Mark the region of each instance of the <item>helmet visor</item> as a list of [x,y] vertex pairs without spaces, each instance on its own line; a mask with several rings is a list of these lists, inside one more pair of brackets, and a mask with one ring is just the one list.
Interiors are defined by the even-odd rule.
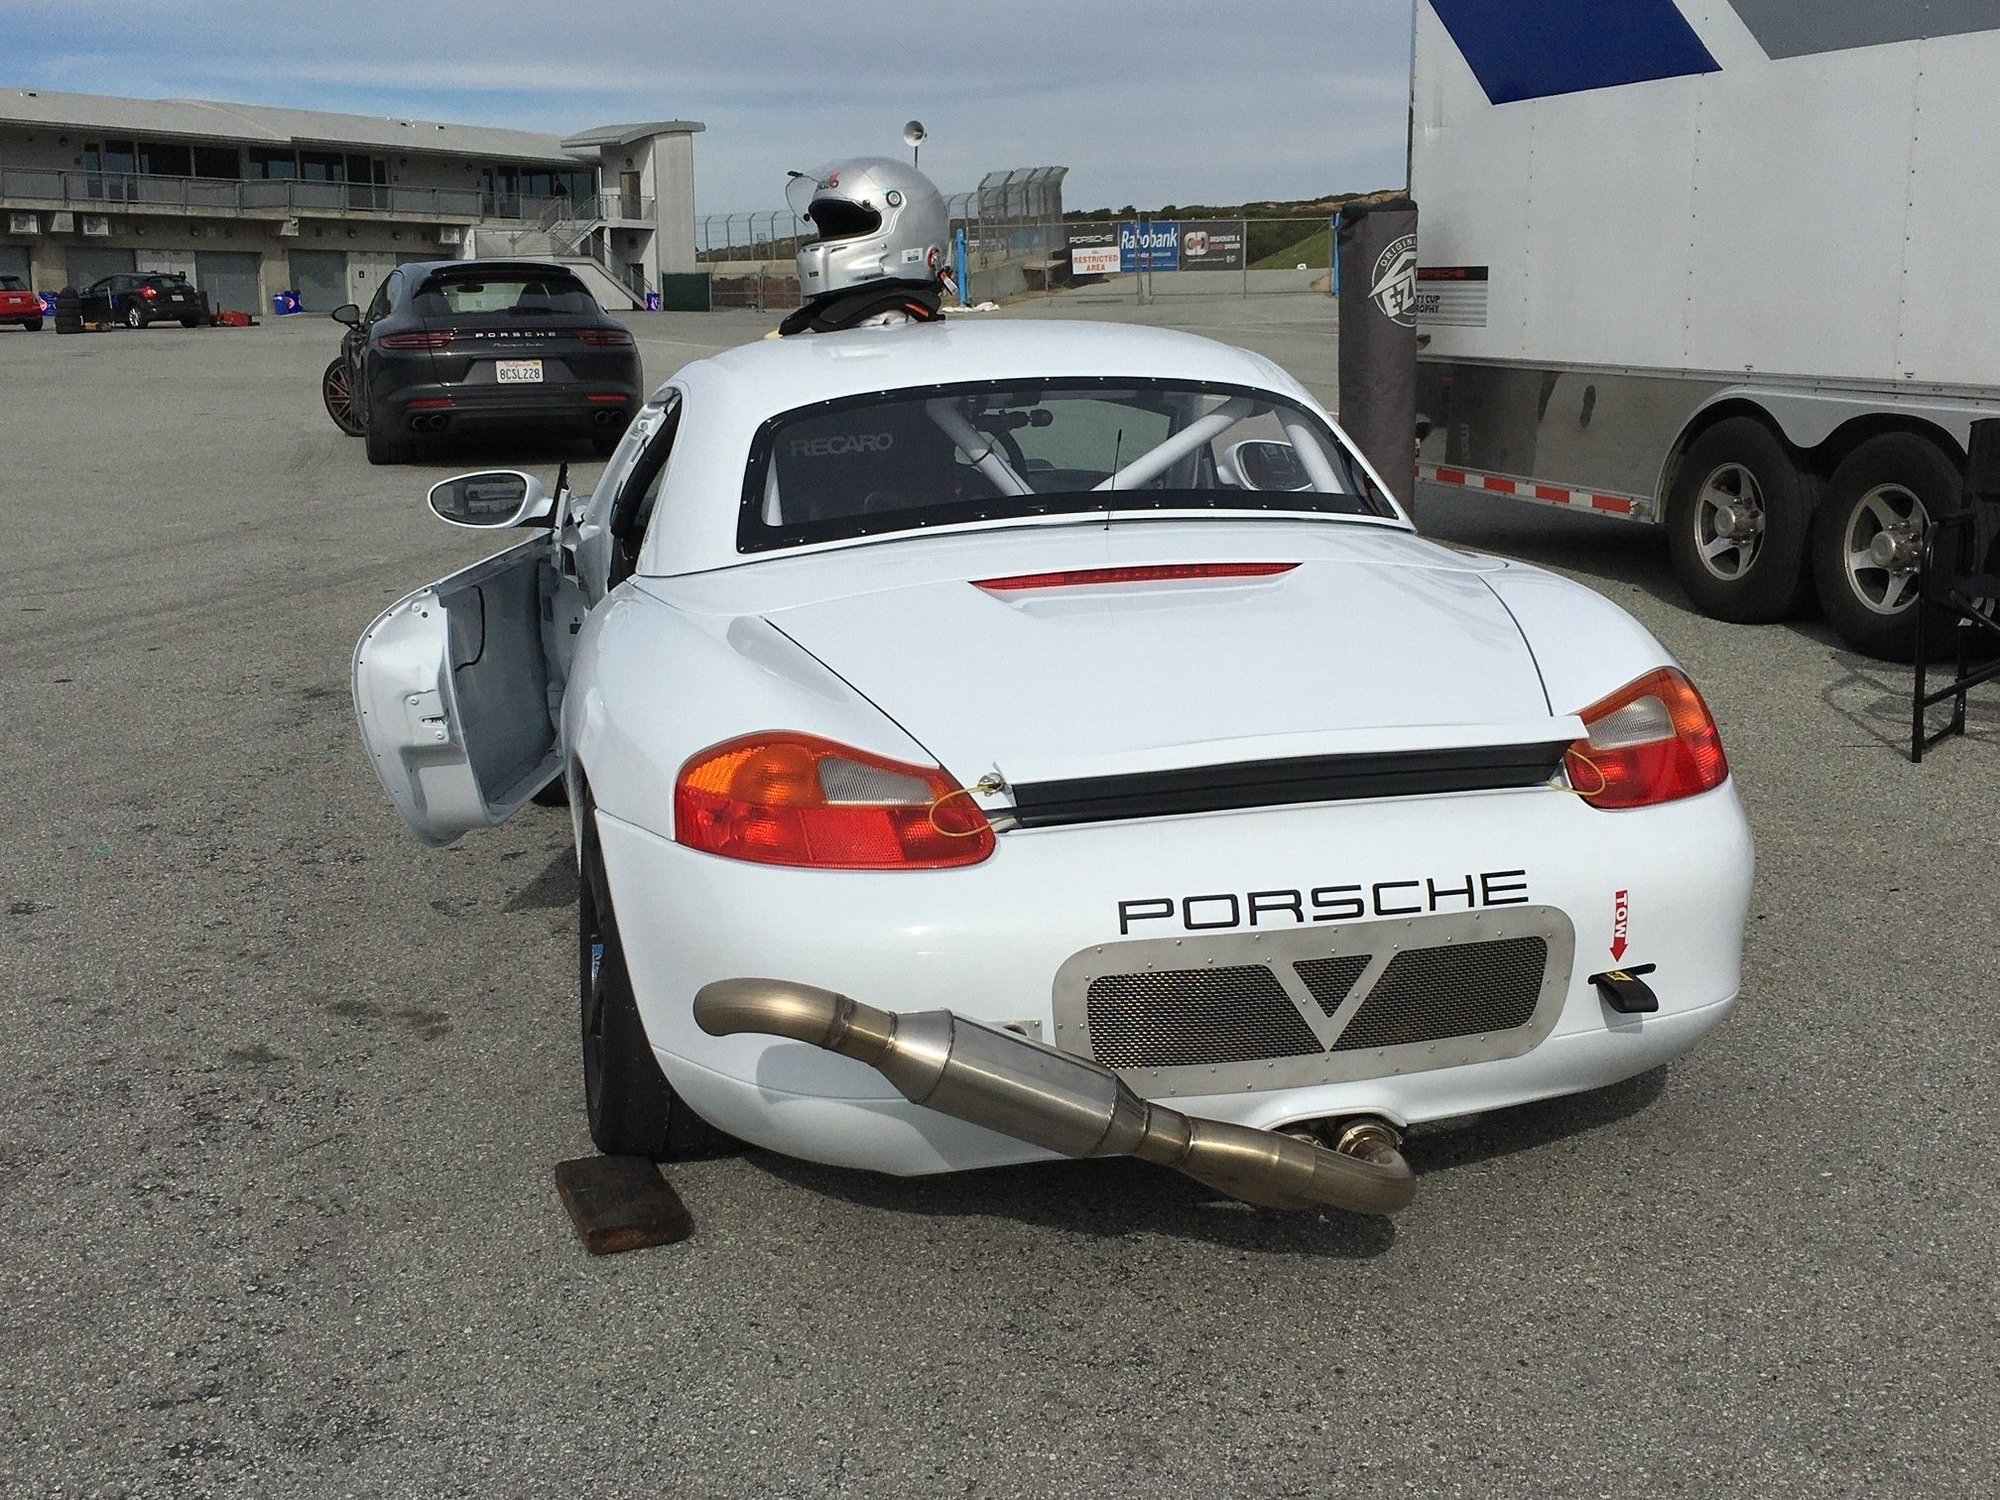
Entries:
[[818,241],[838,241],[865,237],[879,232],[883,224],[880,213],[864,204],[836,196],[822,196],[811,201],[807,216],[816,227]]
[[787,200],[792,212],[813,225],[815,233],[801,237],[800,244],[851,239],[880,233],[883,220],[878,210],[847,194],[838,177],[842,164],[835,163],[809,172],[792,174],[787,186]]

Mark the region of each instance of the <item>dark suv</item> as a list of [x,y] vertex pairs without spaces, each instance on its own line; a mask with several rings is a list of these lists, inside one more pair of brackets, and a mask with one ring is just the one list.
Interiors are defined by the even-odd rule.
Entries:
[[387,276],[366,311],[350,303],[330,314],[349,327],[340,355],[323,372],[323,396],[329,413],[346,433],[366,436],[368,458],[375,464],[404,461],[423,437],[479,429],[513,431],[533,423],[587,432],[599,453],[611,452],[640,402],[642,373],[634,336],[602,310],[583,283],[561,265],[545,262],[471,260],[404,264]]
[[81,315],[89,322],[123,322],[128,328],[139,329],[161,320],[178,321],[183,327],[192,328],[206,320],[207,310],[203,296],[179,273],[117,273],[94,282],[81,293]]

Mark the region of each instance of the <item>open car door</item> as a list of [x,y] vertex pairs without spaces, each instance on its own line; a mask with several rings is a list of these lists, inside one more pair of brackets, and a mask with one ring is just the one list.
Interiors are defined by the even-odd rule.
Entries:
[[553,564],[557,554],[548,530],[538,530],[517,545],[411,594],[380,615],[360,638],[353,661],[353,694],[362,735],[380,782],[411,829],[426,845],[448,844],[470,829],[501,823],[557,776],[562,764],[558,728],[567,644],[586,609],[581,590]]

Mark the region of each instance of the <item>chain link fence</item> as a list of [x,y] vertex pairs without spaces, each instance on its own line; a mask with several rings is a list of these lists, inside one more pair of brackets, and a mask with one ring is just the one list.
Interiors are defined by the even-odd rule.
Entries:
[[[1041,167],[988,174],[976,190],[947,197],[955,259],[962,256],[967,299],[976,302],[1075,285],[1094,296],[1138,303],[1175,296],[1233,294],[1243,296],[1331,289],[1333,239],[1329,217],[1219,219],[1152,215],[1084,220],[1064,216],[1061,198],[1065,167]],[[801,297],[793,263],[799,245],[812,238],[812,225],[783,209],[705,216],[696,225],[697,260],[712,274],[714,307],[795,308]]]

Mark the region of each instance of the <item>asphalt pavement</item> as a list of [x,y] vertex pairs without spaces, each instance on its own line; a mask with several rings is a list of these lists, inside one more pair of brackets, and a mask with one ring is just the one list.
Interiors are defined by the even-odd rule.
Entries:
[[[1497,1114],[1412,1138],[1418,1201],[1396,1221],[1258,1212],[1137,1164],[1062,1165],[901,1182],[744,1152],[668,1169],[697,1226],[685,1243],[599,1260],[584,1254],[553,1189],[553,1164],[588,1152],[578,1085],[572,869],[566,813],[532,806],[503,828],[427,851],[404,832],[360,752],[347,687],[354,638],[392,600],[493,547],[427,516],[425,485],[493,454],[374,469],[321,411],[316,383],[340,330],[303,317],[251,329],[0,335],[6,535],[0,576],[0,1493],[10,1497],[788,1495],[1962,1496],[2000,1491],[2000,1104],[1995,1093],[2000,694],[1984,692],[1970,733],[1914,768],[1899,753],[1908,672],[1853,657],[1819,624],[1726,627],[1690,611],[1653,531],[1497,500],[1425,500],[1426,530],[1568,571],[1629,607],[1681,657],[1714,706],[1758,836],[1760,866],[1738,1015],[1690,1059],[1596,1095]],[[1262,349],[1332,398],[1334,309],[1315,295],[1117,298],[1104,288],[1005,312],[1172,322]],[[772,313],[635,316],[649,377],[771,327]],[[521,448],[500,456],[589,482],[587,449]]]

